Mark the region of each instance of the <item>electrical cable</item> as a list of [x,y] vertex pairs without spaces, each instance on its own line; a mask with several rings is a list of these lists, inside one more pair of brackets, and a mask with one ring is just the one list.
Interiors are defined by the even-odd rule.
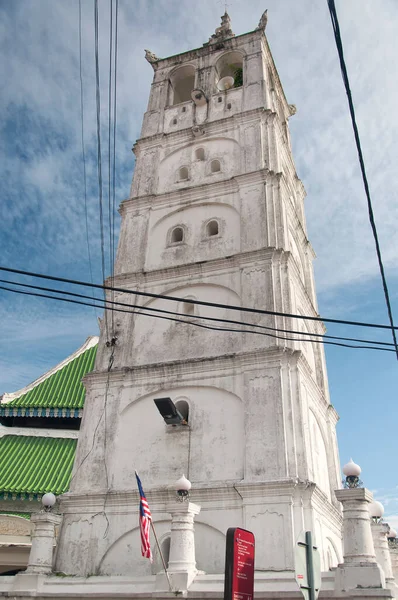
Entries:
[[[270,331],[276,331],[280,333],[285,333],[301,335],[313,337],[319,337],[323,339],[332,339],[342,341],[348,341],[386,346],[394,346],[393,343],[355,338],[349,338],[324,334],[305,332],[272,327],[241,321],[206,316],[202,315],[182,313],[177,313],[173,311],[134,304],[128,304],[121,302],[107,300],[107,304],[129,308],[135,308],[139,314],[142,311],[166,314],[175,316],[186,317],[190,319],[211,321],[245,326]],[[54,293],[60,293],[67,296],[85,299],[92,299],[88,295],[65,291],[58,289],[32,285],[8,280],[0,279],[0,283],[4,283],[36,290]],[[97,301],[102,302],[102,300],[96,298]]]
[[[109,231],[109,268],[112,278],[112,204],[111,200],[112,178],[112,158],[111,151],[112,145],[111,141],[112,109],[112,61],[113,39],[113,0],[110,0],[109,4],[110,6],[110,20],[109,43],[109,71],[108,94],[108,209]],[[111,335],[113,336],[114,325],[113,312],[111,315]],[[114,294],[111,291],[111,296]]]
[[194,300],[190,298],[185,298],[135,290],[130,290],[113,286],[102,285],[76,280],[16,269],[0,266],[0,271],[18,274],[53,281],[57,281],[74,285],[89,287],[102,290],[111,290],[122,293],[171,301],[184,302],[200,306],[206,306],[256,314],[270,315],[300,319],[324,323],[324,322],[354,326],[368,327],[386,330],[391,330],[390,325],[372,323],[320,317],[280,312],[241,306],[216,303],[206,301]]
[[377,256],[382,282],[386,305],[391,327],[392,336],[398,361],[398,345],[395,330],[390,298],[387,283],[375,221],[369,187],[361,145],[356,119],[352,95],[344,56],[343,45],[340,30],[339,23],[334,0],[328,0],[328,5],[332,23],[340,64],[342,76],[348,100],[349,108],[361,171],[367,202],[369,219],[375,243]]
[[[101,140],[101,128],[100,117],[101,113],[100,92],[99,56],[98,47],[99,49],[99,35],[98,12],[98,0],[94,0],[94,17],[95,39],[95,67],[96,89],[96,116],[97,138],[97,162],[98,176],[99,198],[100,233],[101,243],[101,257],[102,277],[105,282],[105,262],[104,239],[103,199],[103,194],[102,189],[103,185],[102,178],[102,163]],[[105,326],[107,337],[109,337],[107,317],[107,313],[105,311]],[[106,292],[104,288],[103,293],[105,301],[106,299]]]
[[[119,0],[115,0],[115,37],[114,48],[114,85],[113,114],[113,187],[112,210],[112,244],[111,279],[111,285],[114,286],[114,275],[115,253],[115,225],[116,203],[116,134],[117,112],[117,70],[118,48],[118,11],[119,7],[118,4]],[[114,300],[115,294],[113,290],[112,295],[112,300]]]
[[[86,164],[84,137],[84,95],[83,88],[82,65],[82,19],[81,0],[79,0],[79,65],[80,87],[80,97],[81,119],[81,135],[82,155],[84,190],[84,204],[85,218],[86,240],[89,266],[90,280],[93,284],[93,276],[91,252],[89,238],[88,214],[87,197],[87,187]],[[95,301],[94,290],[92,294],[93,299]]]
[[[314,340],[295,338],[289,338],[259,331],[241,329],[223,328],[214,327],[189,320],[180,319],[158,315],[149,314],[146,312],[142,312],[146,310],[145,307],[140,311],[145,316],[153,317],[165,320],[188,324],[194,326],[210,330],[219,331],[243,333],[250,333],[269,337],[286,341],[303,342],[308,342],[318,344],[326,344],[335,346],[359,349],[368,349],[391,352],[395,352],[395,350],[387,348],[359,345],[361,346],[320,340]],[[94,306],[91,303],[43,294],[12,289],[4,286],[0,286],[2,290],[25,295],[50,299],[75,304],[86,306]],[[136,311],[131,311],[110,307],[108,302],[104,301],[103,309],[131,314],[136,314]]]

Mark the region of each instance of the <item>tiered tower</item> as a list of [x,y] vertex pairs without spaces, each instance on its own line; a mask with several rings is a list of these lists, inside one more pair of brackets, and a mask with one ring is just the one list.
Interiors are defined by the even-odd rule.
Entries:
[[[172,483],[184,473],[192,482],[192,500],[203,507],[195,523],[197,568],[208,573],[223,573],[226,528],[239,525],[256,533],[256,569],[285,571],[293,570],[293,546],[302,529],[314,530],[325,570],[341,561],[341,515],[332,491],[339,487],[339,463],[335,429],[337,415],[329,400],[323,347],[310,341],[312,335],[325,331],[319,322],[199,306],[188,301],[195,300],[262,309],[275,312],[318,316],[312,265],[314,254],[307,237],[304,213],[304,188],[297,176],[290,145],[288,120],[296,111],[286,100],[265,35],[266,12],[255,31],[234,37],[227,13],[212,38],[200,48],[161,60],[147,50],[146,57],[153,67],[154,77],[140,138],[135,145],[136,164],[130,197],[121,204],[122,221],[114,284],[122,288],[178,297],[180,302],[120,294],[114,299],[142,306],[134,314],[115,313],[116,345],[108,344],[110,335],[103,326],[94,373],[86,377],[86,403],[71,490],[62,507],[65,513],[56,568],[64,573],[146,575],[161,567],[141,558],[134,470],[140,472],[166,558],[171,520],[165,509]],[[198,316],[237,320],[270,328],[261,334],[207,330],[192,324]],[[170,397],[187,419],[188,425],[167,426],[155,407],[154,398]],[[147,309],[172,310],[189,323],[157,318]],[[301,331],[302,342],[283,330]]]

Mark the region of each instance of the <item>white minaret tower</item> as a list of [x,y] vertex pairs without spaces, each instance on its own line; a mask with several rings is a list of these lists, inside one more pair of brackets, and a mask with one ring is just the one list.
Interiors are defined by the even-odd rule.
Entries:
[[[324,570],[341,561],[341,513],[333,491],[340,486],[338,453],[335,431],[337,415],[329,400],[323,348],[320,344],[297,341],[283,329],[302,331],[301,339],[325,331],[320,323],[195,305],[183,300],[200,300],[287,313],[318,316],[312,265],[314,254],[307,237],[304,210],[305,191],[297,175],[290,145],[288,120],[296,111],[286,100],[264,32],[266,13],[254,31],[235,37],[226,13],[219,28],[203,47],[161,60],[146,50],[154,77],[140,138],[135,145],[136,164],[130,197],[121,204],[122,220],[114,283],[116,287],[182,298],[179,302],[119,294],[114,299],[152,309],[169,310],[195,321],[194,316],[233,319],[269,327],[268,335],[216,331],[151,316],[143,309],[130,314],[114,313],[116,346],[106,345],[108,335],[102,330],[95,371],[85,378],[87,396],[71,491],[62,506],[65,512],[56,570],[77,574],[145,575],[160,569],[160,565],[141,558],[135,471],[140,474],[166,558],[172,520],[166,509],[172,483],[184,473],[192,483],[191,497],[202,509],[195,519],[196,567],[207,573],[223,573],[227,527],[240,526],[255,532],[257,570],[291,571],[294,567],[293,548],[300,531],[311,529],[320,548]],[[171,398],[186,419],[187,425],[166,425],[154,404],[156,398]]]

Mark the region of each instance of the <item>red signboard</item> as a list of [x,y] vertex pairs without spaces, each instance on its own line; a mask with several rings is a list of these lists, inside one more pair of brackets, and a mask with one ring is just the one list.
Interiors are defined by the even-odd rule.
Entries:
[[224,592],[224,600],[253,600],[254,584],[254,567],[255,547],[254,534],[246,530],[239,528],[229,528],[227,532],[226,551],[225,577]]

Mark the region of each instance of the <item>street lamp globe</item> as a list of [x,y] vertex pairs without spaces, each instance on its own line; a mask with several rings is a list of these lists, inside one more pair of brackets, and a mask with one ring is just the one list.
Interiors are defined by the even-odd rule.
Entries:
[[369,504],[369,513],[372,520],[377,523],[381,520],[384,513],[384,506],[379,501],[375,500]]
[[56,496],[52,493],[50,492],[43,495],[41,500],[43,507],[47,510],[49,510],[55,505],[56,501]]

